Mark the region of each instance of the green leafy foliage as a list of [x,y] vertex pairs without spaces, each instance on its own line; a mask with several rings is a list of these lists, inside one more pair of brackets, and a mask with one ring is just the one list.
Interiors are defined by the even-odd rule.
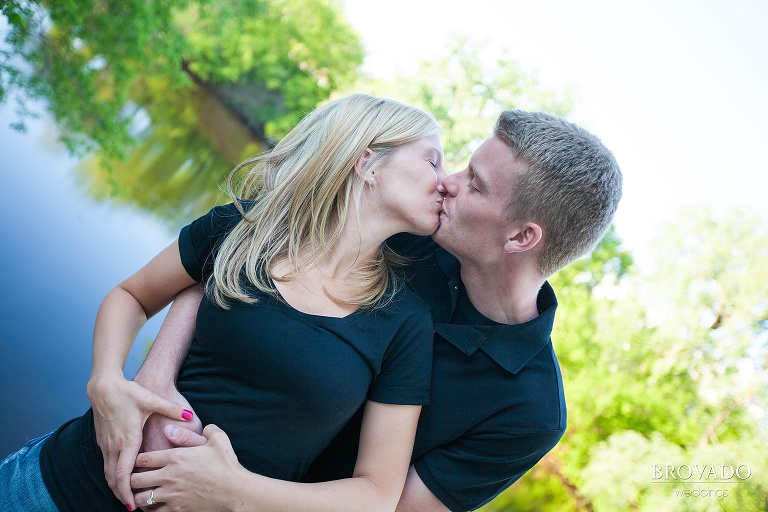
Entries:
[[557,92],[543,85],[532,71],[525,70],[502,48],[493,47],[488,43],[458,35],[452,38],[449,46],[433,57],[421,59],[415,74],[397,76],[391,81],[374,81],[363,76],[353,87],[358,90],[368,90],[377,95],[393,98],[420,107],[433,114],[445,131],[441,134],[447,166],[452,170],[460,170],[466,165],[472,152],[492,131],[495,121],[503,109],[543,110],[558,115],[565,115],[571,110],[572,100],[570,91]]
[[123,157],[137,137],[130,129],[136,104],[142,107],[154,82],[164,85],[164,96],[173,96],[181,90],[204,86],[211,88],[226,85],[249,89],[263,96],[245,107],[243,114],[266,135],[280,136],[307,111],[349,78],[363,59],[359,38],[341,15],[341,7],[333,0],[241,0],[233,2],[222,0],[128,0],[112,3],[93,0],[15,1],[2,8],[10,24],[3,51],[8,58],[0,69],[1,99],[14,89],[30,98],[43,100],[57,123],[67,148],[76,155],[98,151],[108,157]]
[[56,122],[60,137],[72,154],[84,157],[79,179],[95,198],[133,205],[156,214],[174,228],[209,209],[219,198],[229,169],[287,132],[303,115],[353,77],[363,58],[359,38],[341,14],[341,5],[336,0],[128,0],[119,2],[42,0],[9,2],[2,9],[11,24],[0,53],[0,103],[11,91],[18,100],[19,130],[28,115],[25,99],[40,100]]
[[[330,0],[126,0],[121,2],[4,0],[1,11],[9,26],[0,49],[0,103],[18,96],[42,100],[53,115],[66,144],[74,154],[96,154],[80,168],[80,180],[94,197],[141,206],[178,226],[222,198],[221,184],[232,165],[288,131],[301,116],[336,91],[362,90],[417,105],[434,113],[445,129],[443,137],[448,166],[459,170],[490,131],[501,109],[520,108],[566,115],[572,103],[571,94],[551,91],[502,51],[459,36],[442,54],[423,60],[415,76],[401,76],[389,83],[356,77],[362,54],[358,36],[342,17],[338,2]],[[768,393],[768,230],[764,220],[739,211],[717,216],[704,206],[683,211],[653,245],[656,259],[641,266],[622,247],[616,232],[609,231],[595,251],[550,278],[560,301],[553,339],[562,368],[568,407],[568,431],[558,447],[520,481],[485,507],[485,511],[768,510],[766,406]],[[750,465],[755,473],[724,500],[682,500],[651,479],[653,465],[697,463]],[[33,115],[17,102],[20,119]]]
[[288,132],[305,113],[313,109],[334,90],[352,79],[363,57],[358,35],[341,15],[341,8],[336,2],[325,0],[304,1],[300,0],[243,0],[239,2],[208,2],[196,5],[179,16],[179,24],[188,36],[190,51],[186,57],[190,71],[208,84],[258,84],[267,91],[278,91],[280,96],[257,103],[257,108],[249,109],[249,120],[266,125],[268,135],[279,137]]
[[[536,468],[486,510],[540,510],[535,500],[527,504],[525,497],[544,482],[558,482],[564,493],[553,494],[548,506],[558,503],[563,509],[604,511],[625,510],[661,511],[712,510],[764,511],[768,498],[765,407],[768,396],[768,281],[768,225],[760,218],[739,210],[718,214],[704,206],[682,210],[661,232],[661,238],[653,243],[655,256],[641,267],[624,252],[614,232],[609,232],[594,252],[551,278],[560,302],[553,339],[561,364],[568,407],[568,429],[562,441]],[[687,498],[674,494],[696,486],[653,483],[653,465],[748,465],[753,472],[749,479],[733,484],[710,482],[709,487],[730,491],[728,497]]]
[[[718,443],[686,448],[671,442],[657,431],[646,436],[633,431],[617,432],[594,447],[589,463],[582,472],[586,483],[580,489],[592,502],[596,510],[635,510],[651,512],[662,511],[764,511],[768,489],[768,477],[762,470],[768,463],[768,451],[763,440],[745,436],[737,442]],[[730,477],[736,470],[742,478]],[[685,496],[685,490],[692,495]]]

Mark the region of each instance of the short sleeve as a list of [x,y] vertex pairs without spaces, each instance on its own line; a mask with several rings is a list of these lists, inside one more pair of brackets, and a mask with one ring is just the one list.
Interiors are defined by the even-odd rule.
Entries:
[[493,432],[471,433],[433,449],[414,461],[415,468],[422,481],[439,500],[453,512],[474,510],[486,504],[515,482],[557,444],[563,434],[563,430],[540,430],[515,434]]
[[201,282],[212,273],[215,254],[228,233],[235,227],[242,217],[235,205],[231,203],[223,206],[214,207],[205,215],[197,219],[187,226],[183,227],[179,235],[179,248],[182,263],[189,275],[198,282]]
[[407,405],[428,405],[431,379],[433,336],[434,334],[431,315],[425,305],[418,299],[420,314],[411,315],[399,328],[395,336],[385,352],[380,373],[376,378],[369,392],[368,399],[376,402]]

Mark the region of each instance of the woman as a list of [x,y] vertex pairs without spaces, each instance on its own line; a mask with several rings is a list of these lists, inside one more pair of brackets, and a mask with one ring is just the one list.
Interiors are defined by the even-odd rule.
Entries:
[[[437,191],[438,173],[443,173],[438,124],[427,113],[389,100],[355,95],[328,104],[311,113],[268,154],[242,163],[230,176],[231,205],[218,207],[183,229],[178,239],[108,294],[98,312],[94,335],[94,361],[88,396],[109,397],[107,390],[132,388],[121,372],[134,337],[146,318],[164,308],[178,292],[198,282],[206,282],[207,294],[199,309],[196,338],[180,373],[177,386],[203,423],[217,422],[229,434],[236,456],[245,469],[283,480],[295,480],[363,403],[368,435],[361,441],[358,477],[319,487],[316,501],[330,510],[394,509],[405,479],[420,407],[428,401],[432,330],[428,308],[399,283],[392,271],[396,258],[382,242],[399,231],[430,235],[437,227],[442,198]],[[129,491],[115,499],[103,473],[115,460],[103,461],[99,447],[107,448],[125,433],[139,431],[147,417],[102,399],[92,410],[3,461],[3,477],[18,484],[19,476],[5,476],[12,472],[35,473],[36,453],[40,453],[36,477],[46,484],[27,495],[18,490],[1,489],[13,495],[7,502],[21,502],[19,510],[84,510],[133,510],[137,505]],[[233,184],[237,171],[253,164],[235,192]],[[163,500],[150,492],[149,504]],[[187,410],[180,415],[188,420],[193,411]]]

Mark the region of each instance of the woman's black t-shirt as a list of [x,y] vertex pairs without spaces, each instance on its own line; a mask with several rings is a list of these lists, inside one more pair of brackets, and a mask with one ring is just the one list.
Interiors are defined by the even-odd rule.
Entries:
[[[205,297],[199,308],[194,340],[177,379],[178,390],[187,398],[203,424],[215,423],[227,433],[242,466],[263,475],[284,480],[298,480],[310,464],[366,399],[383,403],[425,405],[429,400],[433,331],[429,308],[414,294],[403,287],[385,306],[361,309],[343,318],[317,316],[300,312],[283,301],[262,293],[255,304],[233,303],[226,311]],[[124,506],[114,498],[104,479],[102,455],[96,442],[91,410],[85,415],[62,426],[45,444],[40,458],[44,481],[60,510],[124,510]],[[201,282],[210,274],[218,246],[242,217],[232,204],[216,208],[180,231],[179,243],[182,262],[192,277]]]

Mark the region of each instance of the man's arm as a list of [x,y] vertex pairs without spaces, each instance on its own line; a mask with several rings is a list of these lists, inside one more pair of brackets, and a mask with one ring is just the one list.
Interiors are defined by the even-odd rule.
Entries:
[[[140,371],[139,382],[125,381],[125,385],[116,385],[111,381],[104,385],[89,385],[89,395],[94,411],[94,417],[105,418],[101,421],[95,421],[97,439],[108,440],[99,443],[105,459],[105,476],[110,487],[118,498],[127,505],[133,505],[129,479],[135,463],[135,458],[140,449],[155,449],[168,446],[161,432],[154,434],[150,431],[146,444],[142,445],[143,437],[142,430],[152,417],[158,418],[158,413],[170,418],[185,420],[182,424],[197,432],[201,432],[202,426],[187,403],[175,389],[175,376],[188,349],[195,323],[195,317],[202,294],[196,285],[183,291],[177,295],[147,359],[149,364],[145,364]],[[143,386],[151,387],[152,391]]]
[[194,332],[197,312],[203,295],[202,285],[197,285],[189,288],[177,295],[158,333],[157,337],[133,381],[138,383],[161,396],[176,392],[175,381],[181,366],[188,352]]
[[[196,285],[180,293],[174,301],[147,356],[134,379],[134,381],[163,398],[184,405],[189,411],[193,410],[189,403],[176,389],[175,381],[181,366],[187,354],[193,337],[196,321],[196,316],[203,293],[202,285]],[[182,422],[154,412],[148,419],[143,430],[142,452],[166,449],[174,447],[163,434],[163,430],[166,425],[182,426],[198,434],[202,433],[202,424],[196,415],[188,422]]]
[[449,510],[427,487],[421,479],[413,466],[410,466],[404,489],[397,507],[396,512],[449,512]]
[[[448,508],[436,497],[422,481],[414,467],[410,466],[404,488],[395,512],[449,512]],[[177,447],[192,447],[204,445],[208,442],[206,438],[181,426],[180,428],[165,428],[164,433],[170,443]]]
[[[452,510],[457,511],[474,510],[492,500],[521,477],[557,444],[563,433],[560,429],[543,429],[520,433],[504,432],[497,430],[485,430],[463,435],[446,444],[441,445],[429,451],[413,462],[412,471],[419,479],[415,486],[414,499],[423,498],[428,491],[447,508],[437,510]],[[403,512],[414,510],[433,510],[416,506],[416,508],[402,508]]]

